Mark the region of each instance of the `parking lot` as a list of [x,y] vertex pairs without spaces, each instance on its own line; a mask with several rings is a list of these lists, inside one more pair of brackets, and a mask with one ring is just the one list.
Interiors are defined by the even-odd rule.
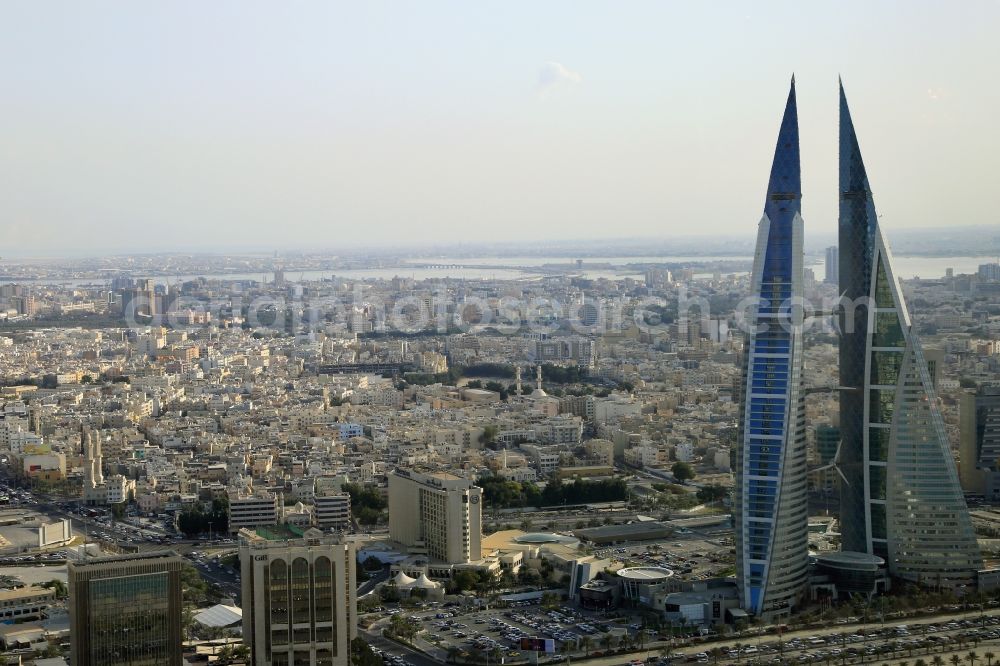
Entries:
[[534,656],[521,650],[521,638],[549,638],[553,640],[556,650],[563,654],[599,654],[602,650],[619,647],[623,637],[630,634],[635,641],[642,626],[636,618],[626,618],[623,613],[617,613],[614,618],[564,605],[553,608],[544,608],[535,601],[510,602],[507,607],[485,609],[463,608],[453,604],[428,603],[418,609],[381,608],[375,611],[376,615],[406,614],[419,624],[421,638],[447,654],[470,660],[474,656],[502,656],[505,661],[527,659]]

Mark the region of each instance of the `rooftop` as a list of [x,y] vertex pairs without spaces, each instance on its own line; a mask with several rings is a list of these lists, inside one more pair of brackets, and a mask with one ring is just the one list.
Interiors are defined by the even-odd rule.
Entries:
[[661,538],[668,536],[672,533],[672,529],[667,525],[658,521],[646,521],[620,525],[612,525],[574,530],[573,534],[583,539],[597,542],[626,541]]
[[616,572],[619,577],[640,582],[649,582],[668,579],[673,576],[673,571],[669,569],[661,567],[628,567],[620,569]]
[[817,562],[830,566],[845,567],[865,569],[874,569],[885,565],[885,560],[878,556],[862,552],[848,551],[833,551],[816,555]]
[[141,553],[95,557],[91,557],[71,562],[71,565],[76,568],[84,567],[88,565],[107,564],[116,564],[140,561],[151,561],[168,558],[174,558],[178,557],[177,553],[171,550],[164,550],[162,551],[153,551]]
[[31,596],[46,594],[54,594],[54,591],[40,586],[31,585],[29,586],[13,589],[6,589],[0,590],[0,600],[8,600]]
[[305,531],[293,525],[284,524],[256,527],[253,532],[262,539],[270,541],[285,541],[295,539],[303,538]]
[[579,540],[575,537],[552,533],[527,533],[522,535],[514,537],[513,541],[518,543],[531,544],[561,543],[562,544],[576,544]]

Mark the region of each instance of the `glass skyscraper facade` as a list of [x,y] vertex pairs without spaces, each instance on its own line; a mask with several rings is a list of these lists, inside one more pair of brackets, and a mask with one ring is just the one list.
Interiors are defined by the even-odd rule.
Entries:
[[798,604],[807,580],[808,555],[807,550],[806,449],[802,379],[802,307],[793,307],[803,296],[803,262],[799,144],[795,88],[793,79],[777,141],[763,214],[760,224],[751,281],[755,304],[750,308],[744,362],[741,423],[736,462],[736,505],[737,579],[743,608],[766,619],[787,615]]
[[912,327],[899,284],[893,273],[891,254],[880,227],[844,90],[840,88],[840,289],[842,293],[840,367],[840,422],[842,441],[839,466],[846,480],[842,486],[841,529],[843,550],[862,552],[886,557],[892,575],[928,585],[953,588],[974,584],[981,560],[936,398],[927,360]]
[[180,573],[183,565],[182,559],[170,552],[96,558],[69,563],[68,570],[69,606],[71,629],[71,655],[74,666],[119,666],[126,663],[141,666],[179,666],[182,662],[182,606]]

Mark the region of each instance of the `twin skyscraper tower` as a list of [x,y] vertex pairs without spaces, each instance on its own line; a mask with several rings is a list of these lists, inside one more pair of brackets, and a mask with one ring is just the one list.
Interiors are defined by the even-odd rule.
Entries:
[[[842,475],[840,525],[842,550],[861,561],[885,563],[891,576],[923,585],[955,590],[974,589],[982,561],[959,482],[926,360],[911,323],[885,238],[881,230],[842,85],[840,89],[840,210],[839,215],[840,445],[835,462]],[[751,291],[755,302],[748,314],[738,449],[735,472],[736,575],[743,609],[765,619],[781,618],[800,605],[807,591],[809,575],[806,429],[803,375],[803,229],[797,108],[793,78],[777,141],[751,274]]]

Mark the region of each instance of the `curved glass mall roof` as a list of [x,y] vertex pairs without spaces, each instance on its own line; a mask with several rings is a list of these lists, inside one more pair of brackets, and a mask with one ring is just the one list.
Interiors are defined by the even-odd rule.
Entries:
[[538,545],[552,543],[572,545],[580,542],[574,537],[562,535],[554,533],[528,533],[517,537],[513,540],[517,543],[530,544]]

